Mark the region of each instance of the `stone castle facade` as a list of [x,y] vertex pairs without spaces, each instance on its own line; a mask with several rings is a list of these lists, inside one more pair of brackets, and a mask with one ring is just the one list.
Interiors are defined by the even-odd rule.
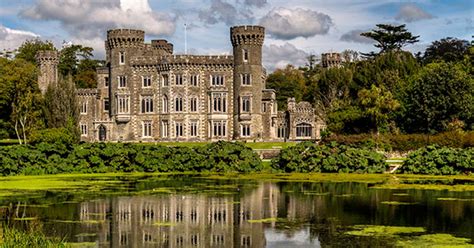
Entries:
[[[320,138],[320,131],[324,124],[317,119],[311,104],[304,102],[296,103],[293,98],[288,99],[288,110],[278,111],[275,90],[265,88],[266,72],[262,64],[262,49],[265,33],[264,28],[257,26],[238,26],[230,28],[230,36],[233,48],[233,56],[217,56],[173,55],[173,45],[165,40],[152,40],[150,44],[144,42],[145,32],[139,30],[123,29],[109,30],[105,41],[106,55],[106,66],[98,69],[97,88],[77,90],[80,113],[79,123],[83,141],[141,141],[145,142],[164,141],[206,141],[227,140],[260,141],[313,140]],[[51,52],[37,54],[37,58],[40,65],[39,85],[42,89],[57,79],[57,55]]]

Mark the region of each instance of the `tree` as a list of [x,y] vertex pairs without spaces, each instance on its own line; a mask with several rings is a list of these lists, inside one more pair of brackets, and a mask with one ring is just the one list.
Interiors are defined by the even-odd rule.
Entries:
[[380,24],[376,24],[377,29],[374,29],[371,31],[363,33],[361,35],[372,39],[376,41],[375,47],[379,48],[381,53],[392,51],[400,51],[402,47],[408,44],[413,44],[419,41],[419,36],[413,36],[412,33],[408,32],[405,25],[400,25]]
[[76,88],[73,81],[71,76],[66,79],[61,77],[58,81],[57,85],[50,85],[47,90],[45,94],[45,107],[44,112],[46,123],[47,128],[66,128],[70,125],[77,127],[79,117],[79,113],[77,100],[76,93]]
[[77,71],[80,60],[87,60],[91,58],[93,49],[89,47],[84,47],[81,45],[71,45],[66,47],[61,50],[60,61],[58,67],[59,72],[64,76],[68,76],[70,75],[75,76],[77,73]]
[[431,44],[425,51],[423,58],[422,58],[425,63],[429,63],[438,60],[443,60],[447,62],[458,61],[463,60],[464,56],[468,54],[469,49],[470,45],[468,41],[450,37],[449,37],[436,41],[432,42]]
[[429,64],[424,67],[416,74],[411,77],[409,84],[403,92],[402,105],[402,114],[399,121],[407,132],[437,132],[445,130],[451,121],[460,120],[464,122],[468,128],[473,128],[474,110],[474,80],[473,75],[469,75],[468,68],[459,63],[436,62]]
[[377,135],[379,134],[380,130],[387,127],[389,117],[390,113],[398,109],[400,106],[399,102],[393,98],[392,93],[389,91],[382,85],[378,87],[373,84],[370,89],[364,89],[360,90],[358,94],[359,98],[360,104],[366,115],[371,119],[375,126]]
[[2,80],[6,80],[10,86],[11,108],[10,120],[20,144],[27,143],[29,134],[43,126],[43,120],[41,116],[41,111],[43,102],[41,94],[38,87],[36,69],[35,65],[22,59],[15,59],[9,64],[9,68],[5,70],[6,74],[2,76]]
[[18,53],[15,57],[19,59],[22,59],[26,61],[31,63],[36,64],[36,55],[38,51],[45,50],[55,50],[55,48],[52,42],[48,41],[41,41],[43,40],[36,38],[38,39],[28,40],[21,45],[18,49]]
[[359,52],[349,49],[345,49],[341,54],[342,57],[344,62],[347,63],[349,63],[359,61]]
[[277,97],[278,105],[279,109],[286,109],[287,103],[287,99],[294,96],[296,101],[301,101],[306,90],[305,79],[303,72],[301,70],[297,69],[290,65],[289,65],[284,69],[278,69],[267,77],[267,88],[275,89],[277,93]]

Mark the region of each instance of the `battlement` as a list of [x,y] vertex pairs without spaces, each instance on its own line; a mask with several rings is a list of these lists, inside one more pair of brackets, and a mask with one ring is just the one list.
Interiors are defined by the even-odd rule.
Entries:
[[260,26],[234,26],[236,27],[231,27],[230,31],[231,37],[231,41],[233,46],[236,46],[244,44],[249,45],[263,45],[263,43],[265,35],[265,28]]
[[332,52],[330,53],[323,53],[321,57],[321,61],[323,69],[324,68],[338,67],[341,63],[342,62],[340,53]]
[[99,92],[99,90],[97,89],[76,89],[76,94],[79,96],[96,96]]
[[109,48],[119,47],[123,46],[132,47],[143,46],[144,42],[145,32],[141,30],[127,29],[116,29],[112,30],[108,30],[107,33],[107,43],[106,43]]
[[223,56],[215,55],[211,56],[199,55],[172,55],[168,56],[164,56],[160,58],[156,57],[135,57],[130,63],[135,66],[148,65],[156,65],[161,63],[167,65],[214,65],[233,66],[233,56],[229,55],[221,55]]
[[108,74],[109,72],[109,71],[108,67],[103,66],[101,67],[97,67],[96,70],[97,74]]
[[168,42],[167,40],[160,39],[158,40],[152,40],[151,43],[152,47],[158,49],[162,50],[170,54],[173,54],[173,44]]
[[42,62],[54,62],[58,63],[59,61],[59,54],[57,51],[53,50],[41,50],[43,51],[38,51],[35,57],[37,61],[37,62],[41,63]]

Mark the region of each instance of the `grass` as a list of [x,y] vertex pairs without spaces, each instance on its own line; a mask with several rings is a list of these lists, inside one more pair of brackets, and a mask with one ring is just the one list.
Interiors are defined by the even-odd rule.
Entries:
[[16,229],[10,228],[5,228],[3,231],[3,241],[0,245],[1,248],[18,247],[41,248],[52,248],[67,247],[67,244],[61,240],[57,238],[49,238],[40,232],[31,230],[29,231],[21,231]]
[[357,225],[353,228],[357,230],[346,232],[346,234],[357,236],[388,236],[402,234],[423,233],[426,231],[425,228],[421,227],[415,227],[393,226],[388,226],[368,225]]

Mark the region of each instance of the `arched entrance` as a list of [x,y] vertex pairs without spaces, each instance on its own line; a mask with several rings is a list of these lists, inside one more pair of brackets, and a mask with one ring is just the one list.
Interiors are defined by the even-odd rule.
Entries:
[[106,141],[107,133],[106,127],[104,125],[100,125],[99,128],[99,141]]

